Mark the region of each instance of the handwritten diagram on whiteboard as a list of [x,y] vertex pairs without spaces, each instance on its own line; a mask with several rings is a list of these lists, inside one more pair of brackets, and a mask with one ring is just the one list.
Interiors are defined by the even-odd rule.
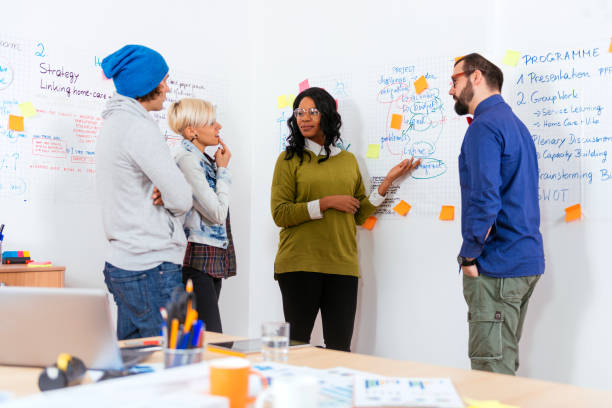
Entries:
[[[115,93],[112,81],[105,78],[100,67],[103,56],[84,50],[69,50],[64,46],[55,46],[44,41],[15,38],[0,32],[0,200],[10,200],[82,203],[92,203],[96,201],[95,182],[95,144],[103,121],[101,115],[107,100]],[[171,90],[167,95],[166,107],[170,102],[186,97],[201,97],[220,105],[221,110],[226,108],[225,84],[221,81],[208,79],[201,76],[171,71],[168,83]],[[171,147],[181,139],[167,128],[166,110],[152,113]]]
[[[412,157],[421,159],[422,165],[406,179],[389,190],[388,198],[378,210],[377,215],[397,215],[392,209],[401,199],[413,206],[410,213],[432,216],[439,214],[442,205],[458,206],[460,201],[458,182],[457,157],[467,122],[456,115],[453,109],[454,103],[448,92],[453,60],[448,58],[438,58],[411,63],[371,68],[368,82],[372,115],[367,132],[368,145],[367,164],[373,187],[380,184],[391,167],[404,159]],[[422,77],[427,85],[425,89],[417,89],[414,83]]]

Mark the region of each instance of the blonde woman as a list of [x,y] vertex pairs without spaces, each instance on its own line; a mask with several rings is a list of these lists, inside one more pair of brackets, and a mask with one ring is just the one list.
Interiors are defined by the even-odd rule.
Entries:
[[[222,126],[216,120],[215,107],[208,101],[192,98],[188,98],[172,103],[168,111],[168,118],[170,129],[184,137],[175,156],[176,162],[193,190],[193,207],[187,214],[184,225],[188,240],[188,244],[183,264],[183,282],[193,279],[198,314],[205,324],[208,331],[222,332],[218,301],[223,279],[236,275],[235,252],[231,234],[229,210],[231,175],[227,167],[231,156],[230,151],[218,135]],[[220,145],[212,158],[205,151],[206,147]]]

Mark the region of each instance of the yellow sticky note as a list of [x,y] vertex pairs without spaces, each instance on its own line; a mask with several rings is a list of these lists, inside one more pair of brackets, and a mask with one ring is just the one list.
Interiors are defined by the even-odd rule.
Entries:
[[392,209],[400,215],[404,216],[410,211],[411,207],[410,205],[403,200],[402,200]]
[[612,53],[612,39],[611,37],[610,47],[609,48],[609,52]]
[[371,230],[373,229],[377,221],[377,218],[374,216],[370,216],[362,225],[362,227],[366,229]]
[[366,158],[371,158],[375,159],[379,158],[380,150],[380,145],[378,144],[369,144],[367,153],[366,154]]
[[421,94],[424,90],[428,88],[428,84],[424,76],[420,76],[414,83],[415,89],[417,94]]
[[390,127],[391,128],[399,130],[401,129],[402,122],[403,120],[403,116],[399,114],[392,114],[392,118],[391,122]]
[[25,102],[19,104],[19,108],[22,115],[26,118],[32,117],[36,115],[38,113],[37,112],[32,102]]
[[454,62],[456,63],[459,59],[463,58],[465,55],[461,56],[459,56],[454,58]]
[[446,221],[450,221],[454,220],[454,206],[450,206],[444,205],[441,208],[439,219],[442,220]]
[[507,50],[505,56],[502,61],[502,64],[515,67],[517,66],[519,58],[520,58],[520,52],[517,51]]
[[288,106],[291,107],[293,106],[294,101],[296,97],[295,95],[291,94],[288,97]]
[[289,105],[289,101],[288,100],[287,95],[279,95],[277,99],[278,108],[281,109],[286,107]]
[[8,127],[10,130],[19,131],[24,131],[24,117],[20,116],[13,115],[9,115],[9,120]]
[[565,222],[569,222],[580,219],[581,217],[581,206],[580,204],[576,204],[565,209],[566,214],[565,215]]

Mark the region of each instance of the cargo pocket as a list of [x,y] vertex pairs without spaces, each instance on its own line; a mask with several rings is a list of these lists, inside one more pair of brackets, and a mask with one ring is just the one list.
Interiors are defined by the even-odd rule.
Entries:
[[111,274],[110,279],[114,292],[120,300],[122,304],[126,306],[133,315],[138,318],[142,317],[148,313],[150,309],[148,292],[148,273],[140,271],[122,271],[116,274]]
[[504,320],[502,312],[498,311],[476,311],[468,313],[469,331],[469,341],[468,350],[469,358],[473,360],[502,360],[502,325]]

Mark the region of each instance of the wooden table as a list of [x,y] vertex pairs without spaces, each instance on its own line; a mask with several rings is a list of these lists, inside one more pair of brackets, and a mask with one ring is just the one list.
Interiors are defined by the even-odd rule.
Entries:
[[[289,357],[289,364],[325,369],[340,366],[391,376],[414,377],[447,377],[451,379],[461,397],[479,400],[496,400],[523,408],[566,407],[576,408],[581,407],[612,407],[612,392],[584,388],[563,384],[505,375],[389,359],[359,354],[334,351],[312,347],[290,350]],[[37,379],[40,369],[0,366],[0,389],[14,392],[17,396],[23,396],[38,392]],[[236,337],[206,332],[206,342],[228,341],[238,339]],[[209,360],[228,356],[205,351],[204,359]],[[162,352],[153,355],[149,362],[163,362]],[[254,354],[247,357],[254,362],[261,361],[261,354]]]
[[64,281],[65,267],[61,266],[37,267],[29,267],[24,264],[12,265],[3,265],[0,265],[0,281],[8,286],[27,286],[50,287],[64,287]]

